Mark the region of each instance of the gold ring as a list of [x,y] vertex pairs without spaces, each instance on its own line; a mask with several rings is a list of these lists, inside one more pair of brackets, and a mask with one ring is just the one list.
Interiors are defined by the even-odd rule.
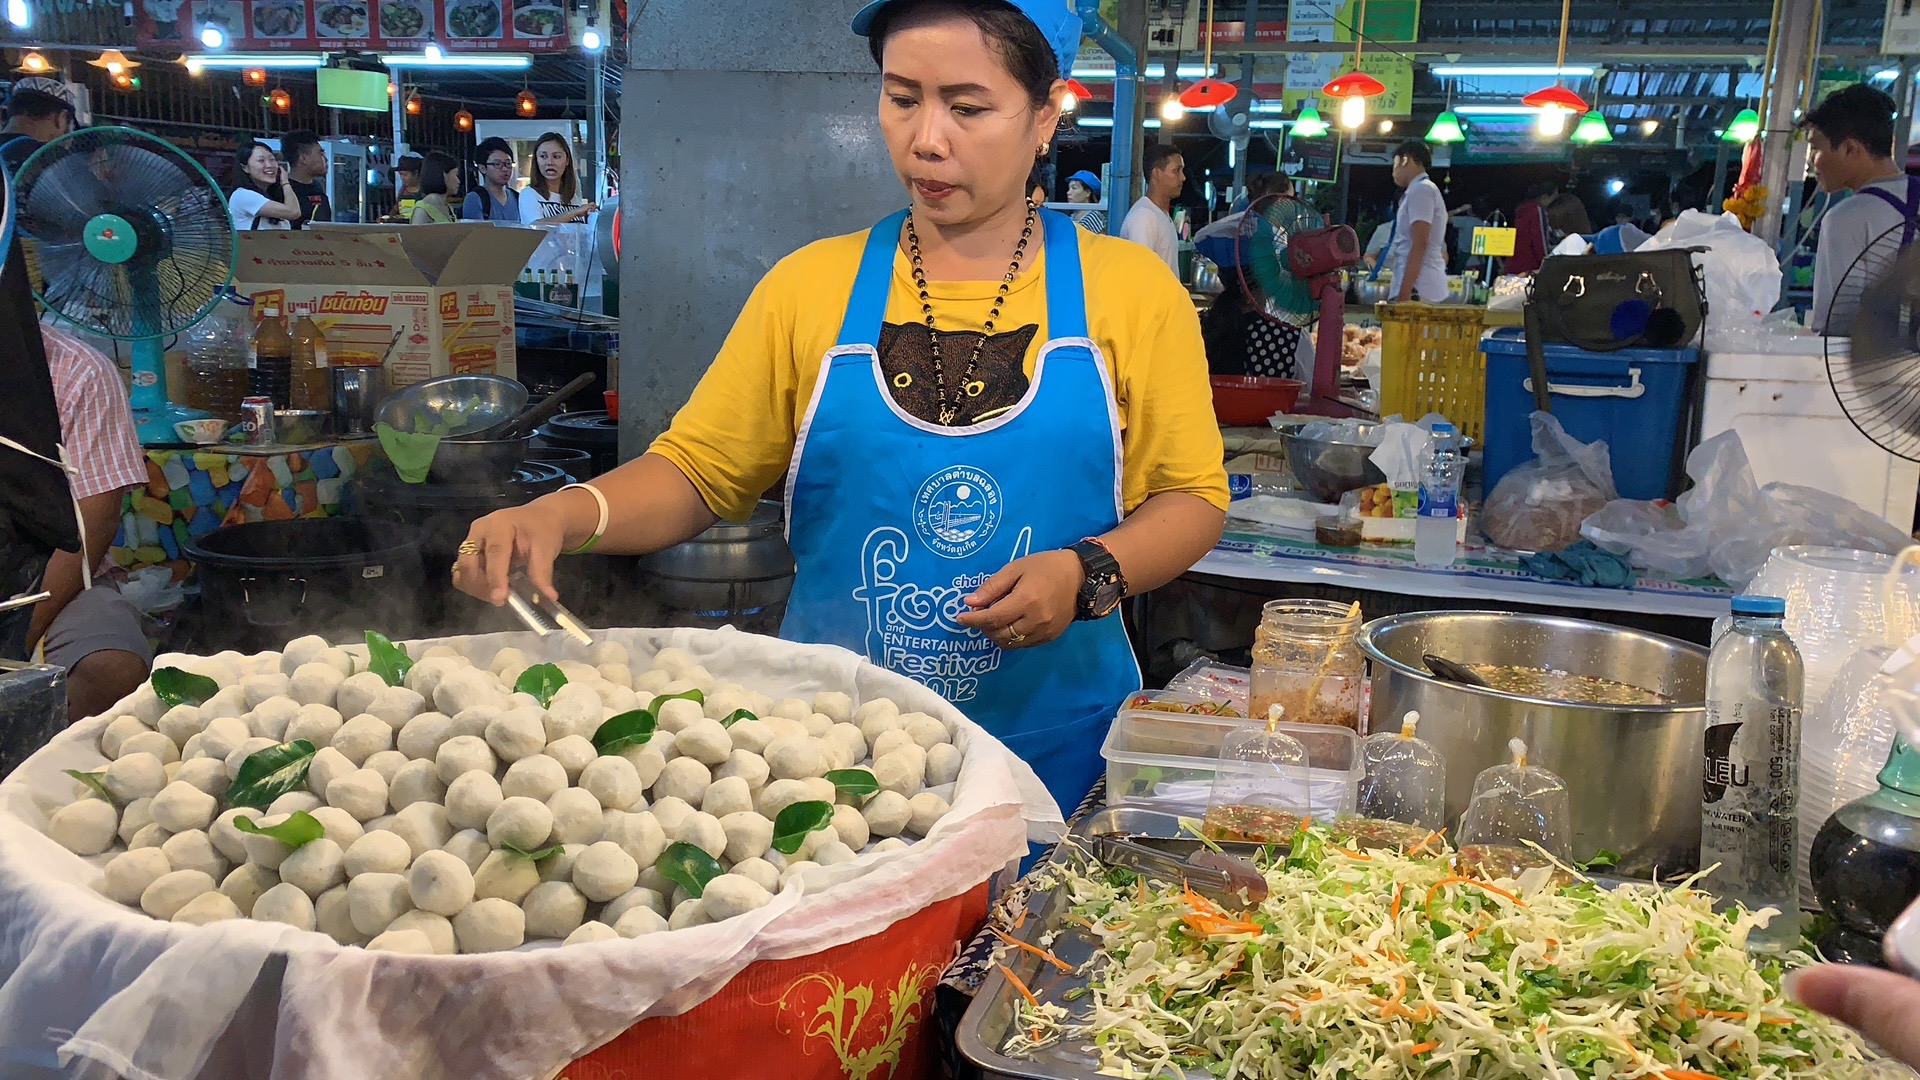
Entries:
[[1016,630],[1010,629],[1008,638],[1009,644],[1017,646],[1026,640],[1026,635]]
[[462,557],[478,555],[482,553],[482,548],[480,544],[470,539],[461,542],[457,548],[457,554]]

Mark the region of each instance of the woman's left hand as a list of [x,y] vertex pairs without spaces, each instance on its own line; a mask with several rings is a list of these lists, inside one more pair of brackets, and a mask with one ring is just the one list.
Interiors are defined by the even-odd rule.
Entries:
[[1074,619],[1079,591],[1086,574],[1078,556],[1070,550],[1051,550],[1017,559],[986,580],[965,602],[972,610],[957,617],[959,624],[979,630],[1003,649],[1030,647],[1050,642],[1064,632]]

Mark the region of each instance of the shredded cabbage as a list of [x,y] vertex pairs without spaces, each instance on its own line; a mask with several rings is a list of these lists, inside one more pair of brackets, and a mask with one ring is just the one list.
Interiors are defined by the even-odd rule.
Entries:
[[1874,1055],[1854,1032],[1783,997],[1781,969],[1811,960],[1801,952],[1758,964],[1743,949],[1747,932],[1769,920],[1773,911],[1714,913],[1712,899],[1689,879],[1672,888],[1636,883],[1605,889],[1567,870],[1544,867],[1492,882],[1460,877],[1442,844],[1434,855],[1344,846],[1320,826],[1296,835],[1291,851],[1260,860],[1271,894],[1255,908],[1234,910],[1187,891],[1151,886],[1125,870],[1055,864],[1039,871],[1040,883],[1067,889],[1073,924],[1088,929],[1104,947],[1090,966],[1089,1003],[1019,1002],[1011,1053],[1025,1053],[1061,1040],[1086,1040],[1109,1076],[1330,1077],[1376,1080],[1404,1077],[1705,1080],[1776,1080],[1911,1075]]

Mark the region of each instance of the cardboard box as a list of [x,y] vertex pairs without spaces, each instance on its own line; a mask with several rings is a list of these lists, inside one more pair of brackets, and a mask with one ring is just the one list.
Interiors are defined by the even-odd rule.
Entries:
[[240,233],[236,287],[256,300],[275,299],[289,315],[293,307],[310,305],[332,355],[379,353],[399,334],[386,366],[392,388],[454,373],[488,373],[517,378],[512,285],[543,238],[541,230],[476,222],[398,227],[337,225],[297,231],[250,231]]

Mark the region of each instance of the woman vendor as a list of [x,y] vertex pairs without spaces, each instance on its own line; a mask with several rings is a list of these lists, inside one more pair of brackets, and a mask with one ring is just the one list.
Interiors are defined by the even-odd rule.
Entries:
[[1186,570],[1219,540],[1228,496],[1197,317],[1183,287],[1148,249],[1084,230],[1028,201],[1027,174],[1053,138],[1082,26],[1063,0],[874,0],[855,17],[882,71],[879,124],[910,205],[865,232],[818,241],[781,260],[759,284],[687,404],[646,454],[597,479],[476,521],[453,572],[458,588],[499,605],[507,598],[509,567],[524,562],[535,585],[552,597],[551,564],[561,552],[647,553],[689,540],[721,518],[744,520],[760,494],[782,478],[797,575],[781,634],[789,639],[839,644],[934,688],[1033,766],[1061,804],[1072,808],[1097,778],[1105,726],[1141,676],[1116,608],[1123,596],[1156,588]]

